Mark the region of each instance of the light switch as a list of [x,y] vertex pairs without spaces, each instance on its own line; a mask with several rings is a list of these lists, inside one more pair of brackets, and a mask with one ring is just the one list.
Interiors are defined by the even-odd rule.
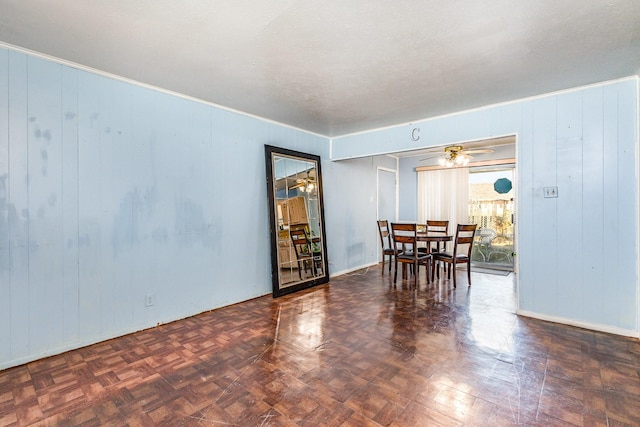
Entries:
[[557,186],[553,186],[551,187],[544,187],[544,198],[557,198],[558,196],[558,188]]

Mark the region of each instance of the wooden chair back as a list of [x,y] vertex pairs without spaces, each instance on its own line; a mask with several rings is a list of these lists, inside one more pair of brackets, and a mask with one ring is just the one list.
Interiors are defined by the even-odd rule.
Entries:
[[431,259],[431,255],[417,250],[417,224],[413,223],[392,223],[391,228],[394,247],[397,252],[395,259],[394,284],[397,279],[398,262],[405,263],[409,263],[413,265],[414,279],[415,286],[417,286],[417,278],[420,264],[424,264],[427,268],[427,280],[429,277],[429,262]]
[[386,220],[379,220],[377,221],[382,250],[384,251],[387,249],[392,249],[391,233],[390,233],[388,221]]
[[[453,253],[441,252],[433,254],[434,268],[437,261],[448,264],[447,273],[448,278],[453,272],[453,281],[454,289],[457,285],[457,277],[456,264],[467,264],[467,278],[469,286],[471,285],[471,253],[473,245],[477,224],[458,224],[456,230],[453,246]],[[468,245],[466,255],[460,246]],[[434,272],[435,268],[432,271],[432,280]]]
[[454,258],[460,254],[460,250],[459,246],[464,245],[468,245],[467,250],[467,258],[470,259],[474,239],[477,226],[477,224],[458,224],[456,234],[454,241],[454,245],[453,254]]
[[[448,235],[449,220],[426,220],[426,230],[428,233],[437,234]],[[443,242],[435,242],[435,247],[431,247],[431,252],[440,252],[446,249],[446,244]]]
[[426,220],[426,231],[430,233],[440,233],[446,235],[448,232],[449,220]]
[[386,260],[386,257],[389,257],[389,263],[388,267],[390,273],[391,271],[391,266],[393,258],[397,253],[392,242],[391,231],[390,233],[389,224],[387,220],[378,220],[377,222],[379,233],[382,250],[382,274],[384,274],[384,264]]
[[[416,247],[417,237],[416,233],[417,229],[417,225],[414,223],[391,223],[392,235],[392,239],[396,250],[410,251],[414,251],[415,247]],[[410,248],[406,247],[410,244]]]
[[289,233],[296,256],[300,277],[302,280],[301,272],[303,265],[306,272],[310,264],[312,271],[315,277],[315,266],[313,262],[312,246],[305,226],[299,225],[301,226],[290,226]]

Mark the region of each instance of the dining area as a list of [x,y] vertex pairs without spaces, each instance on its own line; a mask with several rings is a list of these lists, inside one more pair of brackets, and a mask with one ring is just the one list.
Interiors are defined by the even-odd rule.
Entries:
[[427,220],[423,223],[415,222],[391,222],[385,219],[378,219],[377,224],[380,240],[382,256],[382,275],[385,271],[385,262],[388,262],[387,270],[389,274],[393,274],[393,284],[397,284],[399,267],[401,270],[401,280],[411,283],[417,287],[420,273],[420,267],[424,267],[426,283],[433,283],[442,276],[448,280],[452,280],[453,287],[457,288],[458,274],[458,266],[466,265],[467,284],[471,287],[471,254],[478,224],[457,224],[450,229],[450,220]]

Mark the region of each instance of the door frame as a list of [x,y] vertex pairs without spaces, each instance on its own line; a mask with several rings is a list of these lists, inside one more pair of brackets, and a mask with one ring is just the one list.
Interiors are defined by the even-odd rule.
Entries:
[[[517,239],[517,228],[516,224],[517,220],[517,203],[518,199],[517,184],[517,165],[515,161],[511,163],[500,165],[489,165],[492,166],[500,166],[494,169],[484,167],[475,167],[482,169],[482,170],[475,172],[470,172],[475,168],[471,166],[469,175],[473,173],[479,173],[503,170],[511,170],[511,177],[513,193],[512,214],[513,235],[512,239],[513,245],[512,254],[512,265],[510,270],[517,275]],[[490,269],[492,268],[490,261],[485,263],[480,263],[478,266]],[[499,270],[506,270],[506,268],[492,267]]]
[[[394,205],[393,212],[394,210],[393,218],[388,218],[389,221],[396,221],[398,217],[399,209],[399,186],[398,177],[399,175],[398,170],[380,166],[378,166],[376,170],[376,216],[377,220],[380,219],[380,193],[381,187],[380,182],[381,173],[392,173],[394,176],[394,194],[393,201]],[[380,261],[382,254],[382,250],[379,243],[377,246],[377,254],[376,259]],[[379,237],[376,238],[379,240]]]

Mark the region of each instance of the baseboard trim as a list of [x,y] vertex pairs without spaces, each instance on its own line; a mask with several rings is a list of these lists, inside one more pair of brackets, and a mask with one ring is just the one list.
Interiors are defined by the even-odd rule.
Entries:
[[640,333],[636,330],[631,330],[612,326],[579,321],[572,319],[538,313],[525,310],[516,310],[516,315],[552,322],[581,328],[590,330],[635,338],[640,338]]
[[347,274],[360,270],[374,266],[378,266],[380,264],[377,262],[367,264],[363,265],[349,269],[342,270],[337,272],[330,273],[330,278],[332,278]]
[[272,294],[268,293],[263,295],[256,295],[237,302],[226,302],[220,303],[221,305],[210,308],[194,314],[165,319],[148,325],[143,325],[140,329],[132,330],[125,329],[108,334],[102,335],[88,339],[71,341],[61,346],[36,353],[22,356],[12,359],[4,361],[0,361],[0,371],[20,366],[32,362],[50,357],[56,356],[67,352],[72,351],[129,335],[148,330],[153,329],[159,326],[183,320],[222,308],[265,296]]

